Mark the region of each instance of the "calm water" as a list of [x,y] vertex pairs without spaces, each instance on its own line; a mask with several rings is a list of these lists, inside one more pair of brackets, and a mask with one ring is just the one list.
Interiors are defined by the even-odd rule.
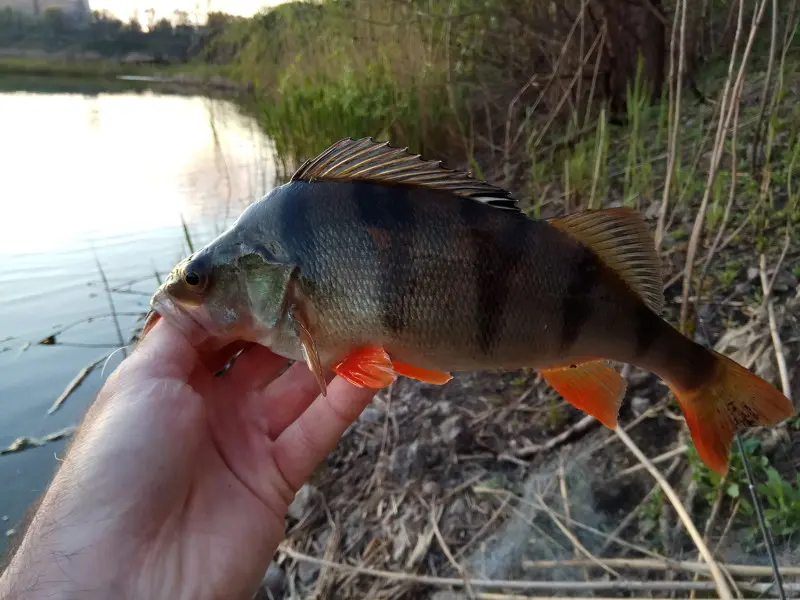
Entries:
[[[187,221],[195,247],[211,239],[245,207],[275,184],[270,142],[231,102],[197,96],[165,95],[141,88],[119,92],[54,91],[51,86],[46,92],[0,90],[0,447],[4,448],[21,436],[39,437],[77,423],[103,381],[123,357],[116,352],[102,373],[96,368],[59,411],[47,416],[47,409],[82,368],[120,345],[113,319],[103,318],[74,326],[56,337],[56,346],[35,343],[67,325],[111,312],[97,263],[101,265],[111,287],[120,288],[112,297],[126,341],[157,284],[155,272],[165,273],[187,252],[180,217]],[[59,441],[0,458],[0,546],[6,546],[5,530],[13,528],[47,483],[66,441]]]

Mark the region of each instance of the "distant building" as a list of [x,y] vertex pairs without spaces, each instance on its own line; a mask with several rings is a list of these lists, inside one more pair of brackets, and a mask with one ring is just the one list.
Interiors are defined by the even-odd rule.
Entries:
[[90,14],[89,0],[0,0],[0,8],[9,7],[13,10],[24,12],[33,16],[39,16],[49,8],[57,8],[64,12],[65,14],[79,22],[87,22]]

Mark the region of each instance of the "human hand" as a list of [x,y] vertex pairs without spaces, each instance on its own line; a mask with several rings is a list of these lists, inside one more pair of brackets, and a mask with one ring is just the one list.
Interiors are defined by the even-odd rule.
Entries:
[[192,598],[249,598],[254,593],[284,533],[284,516],[298,489],[371,400],[376,390],[357,388],[337,376],[327,387],[327,397],[320,396],[317,382],[302,362],[277,375],[289,362],[260,346],[247,347],[222,377],[212,375],[234,353],[201,354],[162,318],[133,352],[109,378],[88,412],[8,568],[0,579],[0,597],[30,598]]

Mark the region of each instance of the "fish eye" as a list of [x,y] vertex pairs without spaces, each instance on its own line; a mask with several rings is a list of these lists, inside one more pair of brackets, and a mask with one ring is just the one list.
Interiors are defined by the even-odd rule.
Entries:
[[196,287],[200,285],[202,280],[200,275],[196,272],[192,270],[187,270],[184,274],[183,278],[185,283],[191,287]]

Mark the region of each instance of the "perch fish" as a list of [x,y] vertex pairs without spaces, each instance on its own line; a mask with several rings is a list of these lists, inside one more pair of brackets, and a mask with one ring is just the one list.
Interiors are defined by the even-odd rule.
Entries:
[[374,139],[346,138],[301,166],[288,182],[249,206],[229,229],[200,250],[179,263],[154,294],[144,336],[159,316],[220,342],[254,341],[285,357],[306,362],[325,394],[325,373],[331,370],[354,384],[380,389],[401,376],[444,385],[455,371],[535,369],[566,400],[613,429],[626,388],[625,380],[607,361],[625,362],[658,375],[675,394],[701,459],[718,474],[727,471],[731,440],[738,429],[758,425],[773,425],[793,414],[792,403],[777,389],[736,362],[687,338],[662,318],[662,280],[655,247],[640,213],[624,208],[589,210],[547,220],[528,218],[510,192]]

